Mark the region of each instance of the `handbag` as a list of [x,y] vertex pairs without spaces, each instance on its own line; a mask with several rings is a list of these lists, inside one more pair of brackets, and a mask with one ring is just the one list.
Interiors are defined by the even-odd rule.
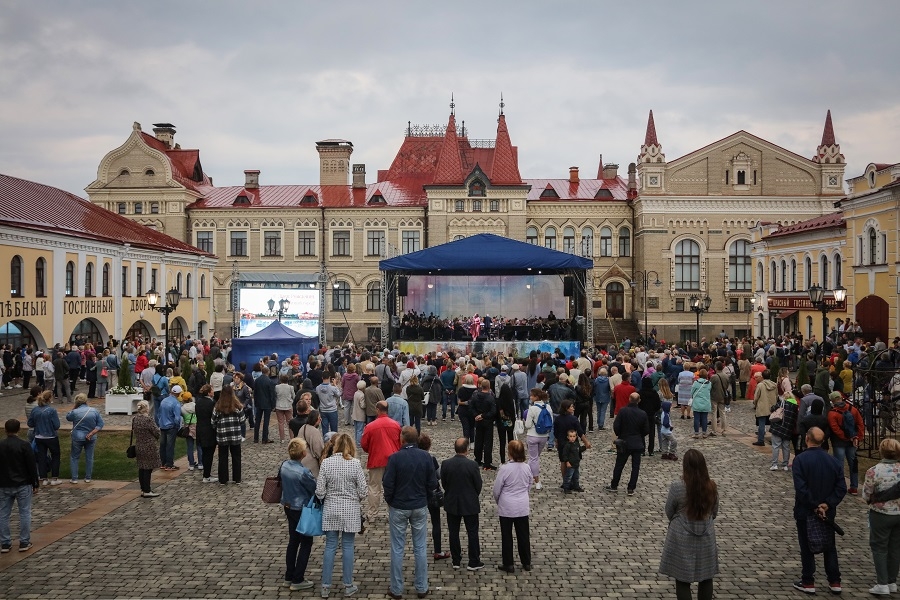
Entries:
[[299,521],[296,530],[300,534],[311,537],[320,536],[324,534],[322,527],[323,514],[322,505],[313,495],[302,509]]
[[770,424],[779,424],[783,422],[784,416],[784,404],[779,405],[769,416],[769,420]]
[[101,376],[104,377],[108,377],[108,371],[106,367],[103,367],[101,370]]
[[444,495],[442,490],[439,485],[427,495],[428,505],[429,508],[436,509],[443,507],[443,499]]
[[807,538],[810,551],[814,554],[820,554],[834,546],[834,539],[831,530],[828,525],[824,520],[813,514],[807,516],[806,522],[807,530]]
[[424,394],[423,399],[423,405],[428,405],[430,401],[430,396],[431,392],[430,390]]
[[126,450],[126,457],[132,459],[136,458],[137,453],[136,451],[136,447],[133,442],[134,433],[133,432],[133,424],[132,424],[130,440],[129,445]]
[[516,419],[514,427],[514,435],[518,437],[524,434],[525,430],[524,422],[520,419]]
[[285,461],[283,461],[279,467],[278,472],[274,477],[267,477],[265,481],[261,496],[262,502],[269,504],[277,504],[281,502],[282,492],[281,470]]

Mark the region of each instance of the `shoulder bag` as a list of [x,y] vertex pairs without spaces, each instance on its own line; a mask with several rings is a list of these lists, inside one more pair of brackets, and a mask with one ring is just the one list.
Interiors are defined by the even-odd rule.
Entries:
[[281,469],[286,461],[283,461],[279,467],[277,474],[273,477],[267,477],[265,481],[261,496],[262,502],[269,504],[278,504],[281,502],[282,492]]
[[134,440],[133,423],[132,424],[131,433],[129,445],[126,450],[126,457],[134,459],[137,456],[136,447],[134,444]]
[[314,494],[303,508],[300,517],[296,530],[299,533],[311,537],[320,536],[324,534],[323,529],[323,515],[322,504]]

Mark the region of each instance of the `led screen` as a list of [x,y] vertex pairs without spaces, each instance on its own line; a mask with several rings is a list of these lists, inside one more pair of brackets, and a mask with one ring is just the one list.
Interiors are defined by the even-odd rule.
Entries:
[[563,295],[563,280],[558,274],[529,276],[410,276],[408,282],[408,293],[404,303],[404,310],[447,318],[459,316],[470,316],[475,313],[512,318],[547,317],[551,310],[558,318],[566,318],[568,298]]
[[[318,337],[319,305],[320,290],[313,289],[240,288],[240,336],[244,337],[259,332],[277,319],[277,311],[279,307],[279,300],[286,299],[291,302],[287,310],[281,317],[281,322],[286,326],[304,335]],[[269,300],[275,300],[274,311],[269,310]]]

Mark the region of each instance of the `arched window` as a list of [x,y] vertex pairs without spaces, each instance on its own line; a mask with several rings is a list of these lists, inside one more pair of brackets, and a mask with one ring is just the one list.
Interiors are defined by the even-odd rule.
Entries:
[[764,270],[761,262],[757,264],[757,278],[756,291],[764,291]]
[[590,227],[584,227],[582,231],[582,256],[589,257],[593,256],[593,229]]
[[24,294],[22,277],[23,279],[23,262],[20,256],[16,255],[11,259],[10,282],[10,295],[14,297],[22,297]]
[[476,179],[472,181],[469,187],[469,191],[468,195],[476,197],[485,197],[485,186],[480,180]]
[[181,273],[177,273],[176,278],[176,283],[175,287],[181,294],[182,292],[182,275]]
[[186,276],[186,297],[193,297],[192,280],[192,274],[188,273]]
[[381,283],[377,281],[374,282],[370,282],[367,286],[367,310],[372,311],[381,311]]
[[791,262],[791,280],[790,278],[791,291],[797,291],[797,264],[796,259],[792,259]]
[[773,292],[777,290],[777,263],[773,260],[770,264],[770,272],[769,291]]
[[833,278],[835,287],[842,286],[842,256],[835,254],[832,261],[834,266],[834,276]]
[[746,240],[737,240],[729,247],[729,290],[734,291],[749,291],[751,287],[752,272],[751,267],[751,259],[749,253],[749,242]]
[[465,210],[465,202],[462,200],[456,200],[454,206],[455,213],[456,212],[464,212]]
[[619,257],[627,257],[631,256],[631,244],[630,229],[627,227],[621,227],[619,230]]
[[110,267],[108,263],[104,263],[102,271],[102,295],[106,297],[110,296]]
[[74,296],[75,284],[75,266],[73,262],[69,261],[66,266],[65,279],[65,295],[70,297]]
[[557,249],[557,233],[555,227],[549,227],[545,230],[544,239],[544,244],[546,248],[551,249]]
[[35,275],[36,297],[46,297],[46,261],[43,257],[37,259],[35,267]]
[[823,255],[820,259],[821,267],[821,287],[826,290],[830,289],[829,284],[829,267],[828,260],[827,256]]
[[332,298],[332,310],[337,311],[343,311],[350,310],[350,285],[345,281],[339,281],[334,284]]
[[89,297],[93,295],[93,263],[87,262],[85,270],[84,293],[84,297]]
[[608,257],[612,255],[612,230],[608,227],[602,227],[600,231],[600,257]]
[[870,227],[868,230],[868,264],[872,265],[877,264],[877,235],[876,231],[874,227]]
[[200,288],[199,293],[201,298],[205,298],[206,296],[206,278],[205,274],[201,274],[200,279]]
[[785,260],[782,260],[780,264],[781,274],[781,291],[787,291],[787,264]]
[[573,227],[566,226],[563,231],[563,244],[562,251],[569,253],[574,253],[575,249],[575,231]]
[[812,266],[810,257],[806,257],[804,263],[804,273],[805,289],[809,289],[812,285]]
[[687,239],[681,241],[676,245],[675,252],[675,290],[700,290],[700,245],[694,240]]
[[482,212],[482,201],[480,200],[473,200],[472,207],[473,205],[473,212]]
[[539,245],[538,238],[538,232],[537,228],[533,226],[529,226],[526,230],[526,242],[535,245]]

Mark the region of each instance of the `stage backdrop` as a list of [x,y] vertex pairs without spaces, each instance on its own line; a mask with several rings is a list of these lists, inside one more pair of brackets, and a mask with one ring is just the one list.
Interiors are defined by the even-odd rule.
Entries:
[[446,276],[412,275],[408,281],[408,293],[404,303],[405,310],[427,315],[432,314],[445,318],[460,316],[470,316],[477,312],[482,316],[489,314],[493,317],[500,315],[508,318],[545,317],[552,311],[559,318],[566,318],[568,298],[563,295],[563,281],[561,275],[539,275],[531,276],[509,275],[475,276]]
[[474,353],[488,353],[492,351],[501,352],[506,356],[527,357],[532,350],[553,352],[558,348],[567,356],[580,357],[581,341],[561,341],[543,340],[541,341],[511,341],[481,342],[461,341],[403,341],[397,342],[399,350],[408,354],[423,355],[432,351],[454,351],[458,355]]

